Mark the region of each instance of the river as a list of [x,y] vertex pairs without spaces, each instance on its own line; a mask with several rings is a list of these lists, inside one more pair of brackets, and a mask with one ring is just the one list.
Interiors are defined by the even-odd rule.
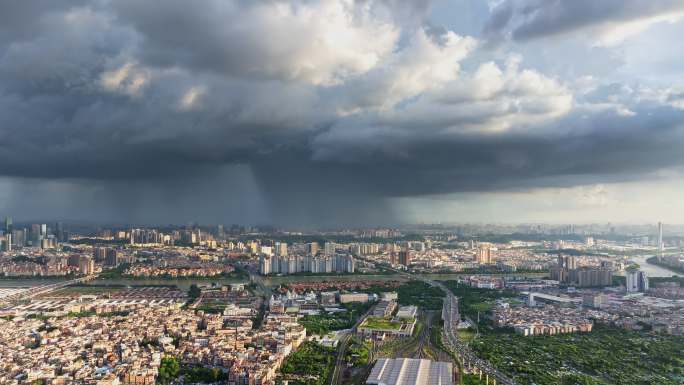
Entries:
[[[97,279],[89,282],[88,285],[124,285],[129,286],[152,285],[175,285],[182,290],[187,290],[193,283],[198,285],[216,282],[221,284],[240,283],[247,283],[248,279],[233,278],[209,279],[140,279],[121,278],[117,279]],[[263,278],[264,284],[271,286],[296,282],[333,281],[370,281],[403,280],[407,278],[399,275],[328,275],[324,276],[293,276],[267,277]],[[632,260],[640,265],[642,270],[646,272],[650,277],[669,277],[677,274],[662,267],[647,263],[646,259],[651,256],[633,256]],[[64,279],[42,279],[28,278],[26,279],[0,279],[0,287],[30,287],[58,282]],[[427,277],[436,280],[451,280],[456,279],[464,274],[432,274]],[[521,273],[519,274],[513,273],[509,275],[534,276],[544,275],[544,273],[530,274]]]
[[14,279],[0,278],[0,288],[20,288],[24,287],[26,288],[31,287],[51,284],[60,282],[66,280],[65,278],[43,278],[45,279],[37,278],[18,278]]
[[630,257],[631,260],[640,265],[640,270],[646,272],[649,277],[670,277],[674,275],[679,276],[680,274],[659,266],[651,264],[645,261],[653,255],[648,255],[646,256],[636,256]]

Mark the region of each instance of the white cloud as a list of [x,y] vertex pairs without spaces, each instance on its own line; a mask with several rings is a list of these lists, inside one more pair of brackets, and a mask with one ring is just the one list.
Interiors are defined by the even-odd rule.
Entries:
[[622,43],[625,39],[643,32],[653,25],[661,22],[676,23],[684,18],[684,3],[679,0],[603,0],[599,1],[588,0],[549,1],[539,0],[504,0],[489,3],[495,5],[491,10],[491,16],[485,30],[489,37],[495,40],[511,38],[517,40],[538,39],[564,35],[579,35],[591,46],[614,46]]
[[184,93],[179,102],[179,107],[183,110],[187,110],[191,109],[196,106],[199,101],[199,99],[203,96],[206,91],[205,87],[197,86],[191,87]]
[[[172,1],[161,7],[145,2],[123,0],[112,4],[123,17],[130,19],[142,37],[141,55],[155,65],[182,66],[194,69],[208,70],[228,76],[286,80],[326,86],[338,84],[346,79],[369,71],[394,50],[400,37],[401,27],[395,24],[387,5],[380,1],[328,0],[312,1],[302,0],[284,1],[234,2],[211,0],[196,9],[188,10],[186,1]],[[176,20],[186,26],[191,32],[166,28],[168,19]]]
[[133,96],[139,95],[143,87],[148,83],[150,76],[148,71],[138,67],[133,63],[129,62],[116,69],[103,72],[100,76],[100,84],[107,90],[113,92],[119,92]]
[[684,11],[674,11],[652,16],[646,16],[623,22],[609,22],[590,29],[587,36],[598,36],[593,46],[615,46],[621,44],[628,38],[644,32],[654,24],[666,22],[672,24],[684,19]]
[[351,79],[340,86],[337,90],[341,95],[337,113],[344,116],[371,110],[391,110],[399,103],[427,92],[440,89],[459,76],[460,62],[478,45],[474,38],[460,36],[450,31],[434,39],[429,36],[423,29],[418,29],[410,36],[410,40],[402,48],[397,50],[382,61],[371,71],[364,75]]

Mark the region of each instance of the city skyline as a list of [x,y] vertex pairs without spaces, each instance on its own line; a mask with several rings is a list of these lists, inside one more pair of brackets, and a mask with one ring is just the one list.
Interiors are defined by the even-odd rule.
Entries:
[[[6,3],[0,6],[0,128],[4,136],[0,159],[0,212],[16,217],[140,223],[229,222],[305,226],[447,222],[679,222],[684,210],[679,194],[683,187],[684,70],[676,53],[683,50],[684,6],[681,1],[659,0],[646,5],[636,0],[545,2],[530,0],[425,0],[416,2],[331,0],[282,0],[246,2],[210,1],[189,11],[185,2],[173,1],[159,7],[134,1]],[[183,28],[166,28],[165,20],[176,20]]]

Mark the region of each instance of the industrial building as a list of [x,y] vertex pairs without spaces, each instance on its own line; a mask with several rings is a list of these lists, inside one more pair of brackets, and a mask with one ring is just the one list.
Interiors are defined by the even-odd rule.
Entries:
[[447,362],[439,362],[423,359],[397,358],[398,359],[379,358],[371,372],[371,373],[365,384],[380,385],[453,385],[453,375],[452,364]]

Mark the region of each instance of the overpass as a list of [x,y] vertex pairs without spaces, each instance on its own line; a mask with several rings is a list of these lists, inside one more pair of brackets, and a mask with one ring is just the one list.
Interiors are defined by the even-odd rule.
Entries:
[[388,269],[411,278],[422,281],[434,287],[440,288],[446,295],[443,302],[442,317],[444,322],[443,337],[444,342],[454,353],[458,355],[463,367],[476,374],[482,378],[484,376],[487,384],[515,385],[519,384],[495,368],[487,361],[476,356],[469,347],[459,340],[456,331],[456,327],[460,321],[460,316],[458,308],[458,298],[445,286],[440,282],[428,279],[428,278],[391,268]]
[[48,293],[65,287],[71,285],[86,282],[94,279],[98,276],[94,274],[77,278],[70,280],[32,287],[28,289],[3,298],[0,301],[0,305],[5,305],[13,302],[30,299],[36,296]]
[[459,340],[456,331],[456,326],[460,321],[460,315],[458,309],[458,298],[453,295],[450,291],[439,284],[447,291],[447,296],[444,301],[442,315],[444,322],[443,336],[445,344],[450,347],[452,351],[458,355],[462,363],[463,367],[476,374],[480,374],[480,379],[484,375],[487,384],[491,383],[495,385],[497,384],[510,385],[518,385],[515,381],[510,378],[493,367],[489,362],[478,357],[464,344]]

